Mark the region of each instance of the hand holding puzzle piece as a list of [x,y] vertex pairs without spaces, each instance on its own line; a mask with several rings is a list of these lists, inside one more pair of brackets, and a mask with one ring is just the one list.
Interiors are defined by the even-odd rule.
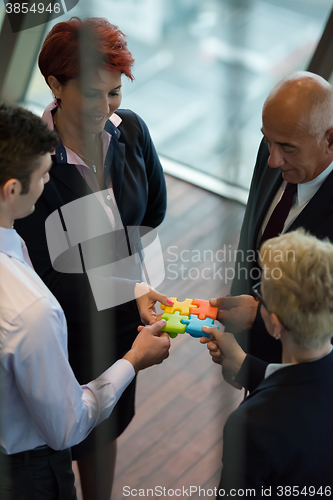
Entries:
[[172,306],[168,306],[160,305],[161,309],[165,310],[161,318],[166,320],[168,324],[161,330],[168,333],[171,338],[175,338],[178,334],[189,333],[192,337],[199,338],[203,336],[208,337],[210,336],[202,331],[202,326],[214,326],[214,321],[217,317],[218,312],[218,308],[210,305],[209,301],[197,299],[193,300],[188,298],[181,302],[180,303],[176,297],[169,297],[174,302]]

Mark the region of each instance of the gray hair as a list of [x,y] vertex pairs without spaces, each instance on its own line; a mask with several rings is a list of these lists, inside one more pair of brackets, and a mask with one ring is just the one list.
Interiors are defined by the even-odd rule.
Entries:
[[297,100],[301,102],[304,107],[304,113],[308,112],[309,133],[314,136],[318,142],[322,140],[326,131],[333,127],[333,86],[320,76],[310,72],[304,71],[298,71],[290,74],[280,80],[272,90],[266,100],[267,103],[282,90],[288,89],[294,96]]

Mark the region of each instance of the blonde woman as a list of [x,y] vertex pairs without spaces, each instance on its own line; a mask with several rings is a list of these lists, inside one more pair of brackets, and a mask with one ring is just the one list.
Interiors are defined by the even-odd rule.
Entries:
[[[270,335],[282,344],[282,364],[267,364],[263,380],[228,419],[224,429],[223,452],[223,466],[218,497],[223,497],[224,491],[230,493],[231,489],[254,488],[257,497],[262,497],[264,489],[273,498],[285,498],[299,494],[320,498],[330,497],[333,484],[333,355],[331,341],[333,329],[333,245],[297,230],[269,240],[263,246],[260,252],[262,271],[261,291],[258,286],[254,292],[259,301],[261,314]],[[231,334],[208,327],[205,331],[213,336],[207,344],[214,360],[232,369],[236,375],[246,356]]]

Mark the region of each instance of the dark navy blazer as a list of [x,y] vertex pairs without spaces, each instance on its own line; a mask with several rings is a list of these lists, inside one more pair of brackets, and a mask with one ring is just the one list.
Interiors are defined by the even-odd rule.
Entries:
[[255,488],[258,498],[263,498],[261,488],[272,487],[270,498],[292,498],[297,495],[295,491],[288,495],[288,490],[277,489],[280,486],[294,486],[299,488],[299,497],[305,495],[300,493],[305,486],[307,498],[313,490],[307,489],[313,485],[318,493],[322,486],[322,495],[316,494],[312,498],[322,498],[332,495],[324,487],[333,487],[333,399],[331,395],[333,391],[333,352],[319,360],[287,366],[273,373],[265,379],[260,384],[229,417],[225,425],[223,439],[223,466],[220,487],[229,490],[233,488]]

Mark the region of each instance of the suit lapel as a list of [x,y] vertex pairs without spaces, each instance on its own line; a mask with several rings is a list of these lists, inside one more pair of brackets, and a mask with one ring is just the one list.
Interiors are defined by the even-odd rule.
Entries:
[[320,188],[288,229],[288,232],[294,230],[299,227],[302,227],[312,232],[315,228],[327,215],[333,211],[333,172],[331,172]]
[[110,145],[105,161],[106,173],[106,177],[110,176],[115,197],[118,206],[120,206],[120,202],[123,183],[124,174],[125,154],[125,144],[119,142],[118,140],[121,135],[121,131],[110,121],[106,122],[105,130],[112,136]]
[[259,190],[258,195],[258,202],[257,209],[255,214],[255,219],[254,232],[252,233],[253,239],[251,243],[251,248],[255,249],[257,246],[257,241],[258,235],[264,219],[275,195],[280,186],[282,182],[282,177],[280,171],[277,169],[272,169],[268,166],[267,174],[263,180],[262,185]]
[[74,193],[76,197],[82,197],[92,193],[92,192],[87,183],[77,169],[75,165],[68,164],[61,163],[63,164],[56,164],[52,167],[51,172],[52,177],[56,179],[66,186],[70,191]]
[[53,164],[52,168],[50,172],[51,177],[55,178],[68,188],[69,191],[75,194],[75,197],[81,197],[93,193],[74,164],[67,164],[67,156],[66,149],[60,141],[52,157]]
[[125,152],[125,146],[123,143],[119,143],[116,139],[112,138],[113,143],[109,150],[111,151],[110,155],[111,156],[107,155],[106,162],[106,167],[109,171],[111,178],[114,193],[117,204],[120,205],[124,174]]

